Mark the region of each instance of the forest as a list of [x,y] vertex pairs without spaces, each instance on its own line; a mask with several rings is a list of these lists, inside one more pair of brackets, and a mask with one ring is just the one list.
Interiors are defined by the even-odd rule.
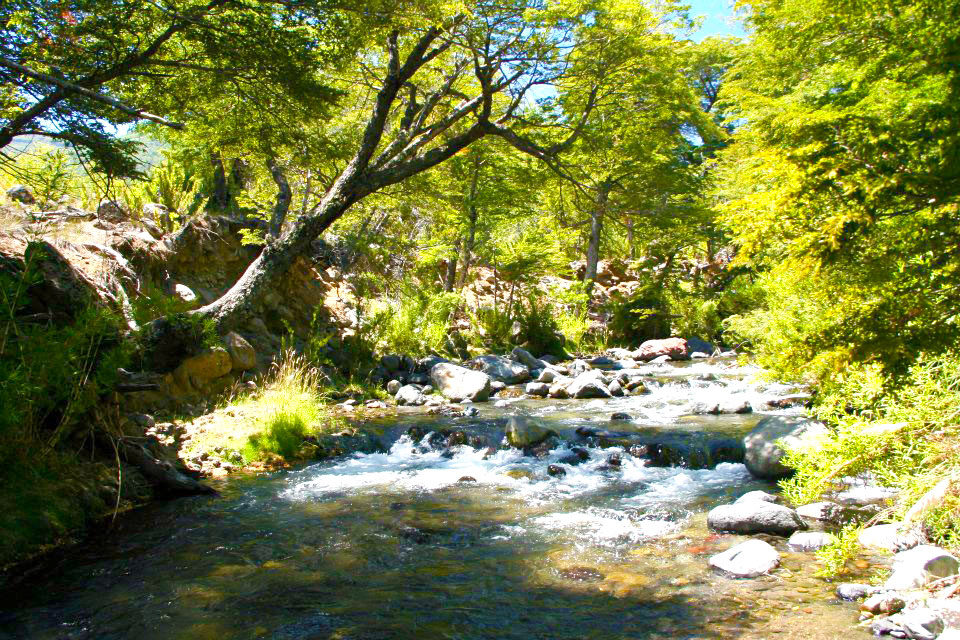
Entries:
[[[695,37],[703,18],[677,0],[7,0],[0,5],[0,220],[0,475],[4,480],[0,560],[13,587],[55,548],[107,530],[157,497],[237,491],[227,473],[265,477],[372,456],[393,428],[427,444],[436,419],[448,459],[485,432],[470,416],[496,421],[511,446],[552,464],[515,482],[574,476],[576,462],[536,452],[548,431],[567,456],[566,426],[517,427],[517,415],[548,420],[536,402],[567,402],[556,413],[594,410],[579,398],[659,397],[667,385],[645,361],[714,363],[685,382],[686,419],[636,418],[637,433],[716,415],[716,432],[741,437],[760,419],[814,420],[825,431],[812,445],[782,440],[784,473],[775,477],[754,472],[730,486],[767,489],[795,508],[830,499],[850,477],[892,492],[881,508],[836,522],[811,567],[819,580],[864,581],[865,530],[892,525],[946,554],[960,549],[960,2],[948,0],[738,0],[734,11],[746,35]],[[313,629],[240,622],[228,637],[368,637],[345,609]],[[597,473],[607,474],[640,445],[649,468],[665,449],[584,420],[590,451],[621,446]],[[741,411],[710,400],[727,373],[748,371],[744,394],[789,388],[767,418],[755,398]],[[438,368],[454,362],[489,375],[485,395],[448,393]],[[719,473],[743,457],[700,460],[684,449],[670,464]],[[448,623],[435,637],[513,637],[510,633]],[[59,637],[32,625],[0,615],[15,637]],[[562,592],[570,607],[611,607],[595,597]],[[412,637],[413,622],[383,615],[400,637]],[[613,573],[576,566],[579,585]],[[744,625],[725,637],[767,637],[762,627]],[[445,535],[416,524],[415,544]],[[434,417],[415,418],[399,405],[425,405]],[[524,637],[569,637],[546,627]],[[659,637],[689,637],[665,624]],[[632,637],[601,628],[596,637]],[[622,405],[631,421],[642,405]],[[198,638],[200,625],[176,632]]]

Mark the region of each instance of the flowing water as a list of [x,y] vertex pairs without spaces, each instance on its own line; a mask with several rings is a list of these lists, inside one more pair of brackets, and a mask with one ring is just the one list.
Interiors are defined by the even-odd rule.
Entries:
[[[712,460],[763,415],[691,416],[706,403],[735,405],[746,401],[759,410],[791,388],[753,381],[754,370],[720,360],[689,365],[646,365],[648,395],[595,401],[501,400],[481,405],[473,418],[438,418],[413,411],[379,425],[389,449],[283,472],[225,480],[220,499],[194,498],[155,504],[125,516],[110,531],[48,563],[2,595],[0,638],[362,639],[415,638],[833,638],[868,637],[855,629],[855,608],[832,598],[833,585],[813,577],[812,555],[787,553],[783,540],[767,538],[782,551],[782,566],[770,576],[738,582],[710,572],[707,559],[744,538],[708,532],[705,512],[748,491],[774,488],[751,477],[742,464]],[[538,458],[512,449],[432,448],[430,430],[460,429],[499,444],[507,415],[531,415],[552,427],[564,440]],[[653,467],[625,451],[630,442],[665,442],[690,465],[713,468]],[[560,463],[574,445],[584,447],[590,459],[578,465]],[[575,434],[578,426],[613,432],[586,439]],[[567,473],[557,478],[546,473],[549,464],[559,464]],[[627,411],[634,420],[610,422],[610,414]],[[620,453],[620,467],[607,462],[611,453]]]

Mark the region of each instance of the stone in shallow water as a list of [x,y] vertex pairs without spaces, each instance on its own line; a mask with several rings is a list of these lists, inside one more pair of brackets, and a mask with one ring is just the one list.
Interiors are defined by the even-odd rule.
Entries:
[[758,490],[755,490],[747,493],[739,497],[735,502],[738,503],[758,500],[763,502],[774,503],[778,503],[778,497],[770,493]]
[[788,541],[789,548],[794,551],[806,552],[815,551],[821,548],[832,544],[836,539],[833,535],[822,532],[808,532],[798,531],[791,535]]
[[719,506],[708,512],[708,527],[717,531],[745,534],[766,533],[787,536],[798,530],[807,529],[806,525],[793,510],[787,507],[758,500],[749,501]]
[[586,582],[596,582],[604,579],[605,575],[599,571],[591,567],[574,566],[561,569],[558,572],[560,576],[570,580]]
[[851,601],[867,597],[876,591],[876,588],[870,585],[854,583],[843,583],[837,586],[835,593],[840,599]]
[[790,475],[793,471],[781,463],[784,452],[779,444],[783,443],[796,448],[810,445],[820,438],[827,435],[829,431],[824,425],[806,419],[772,416],[763,419],[757,425],[744,439],[746,451],[744,463],[754,476],[765,479],[780,479]]
[[775,549],[767,543],[760,540],[748,540],[710,558],[709,564],[728,576],[738,578],[754,578],[768,573],[779,565],[779,555]]
[[506,431],[506,437],[510,446],[517,448],[523,448],[535,445],[542,442],[554,432],[534,422],[523,416],[513,416],[509,419]]
[[804,518],[816,520],[831,521],[837,520],[842,513],[843,509],[840,505],[827,501],[823,501],[800,506],[796,510],[797,514]]
[[888,618],[873,623],[870,628],[877,635],[888,635],[915,640],[936,640],[944,629],[944,622],[937,612],[929,608],[918,608],[893,615]]
[[960,561],[943,549],[932,545],[921,545],[897,554],[894,559],[891,575],[884,584],[885,588],[895,590],[919,589],[926,585],[929,581],[948,576],[957,575],[960,571]]
[[898,530],[900,525],[897,522],[892,524],[883,524],[871,526],[864,529],[858,534],[858,541],[861,546],[874,549],[879,549],[892,552],[896,550],[900,535]]

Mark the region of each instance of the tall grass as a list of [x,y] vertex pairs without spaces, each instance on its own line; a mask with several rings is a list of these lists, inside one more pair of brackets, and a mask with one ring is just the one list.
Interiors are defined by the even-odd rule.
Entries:
[[331,417],[325,407],[320,391],[320,375],[316,368],[312,367],[304,356],[296,354],[293,350],[287,350],[273,367],[259,392],[245,398],[242,403],[253,407],[256,416],[255,432],[249,436],[242,452],[246,461],[262,460],[275,454],[289,460],[296,458],[306,438],[323,432],[331,424]]

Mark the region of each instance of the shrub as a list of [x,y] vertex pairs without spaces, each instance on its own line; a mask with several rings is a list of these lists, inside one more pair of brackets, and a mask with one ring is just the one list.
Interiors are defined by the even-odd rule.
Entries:
[[[900,378],[881,376],[879,367],[864,366],[850,369],[845,377],[841,376],[815,410],[816,415],[835,426],[834,433],[814,447],[788,451],[784,462],[797,471],[792,478],[781,483],[785,497],[796,505],[810,502],[837,485],[842,477],[869,471],[881,484],[899,489],[898,499],[888,517],[894,520],[902,517],[918,499],[943,479],[950,478],[954,483],[944,498],[931,506],[922,519],[926,532],[936,543],[956,548],[960,540],[960,487],[955,484],[960,475],[960,423],[960,355],[952,353],[935,357],[921,356],[905,376]],[[836,550],[824,553],[845,555]],[[852,544],[842,539],[840,544]],[[840,567],[838,561],[830,567]]]
[[450,319],[462,300],[458,293],[446,292],[427,292],[410,283],[406,283],[395,297],[373,302],[364,315],[366,319],[362,328],[379,349],[389,352],[413,355],[422,355],[446,351]]

